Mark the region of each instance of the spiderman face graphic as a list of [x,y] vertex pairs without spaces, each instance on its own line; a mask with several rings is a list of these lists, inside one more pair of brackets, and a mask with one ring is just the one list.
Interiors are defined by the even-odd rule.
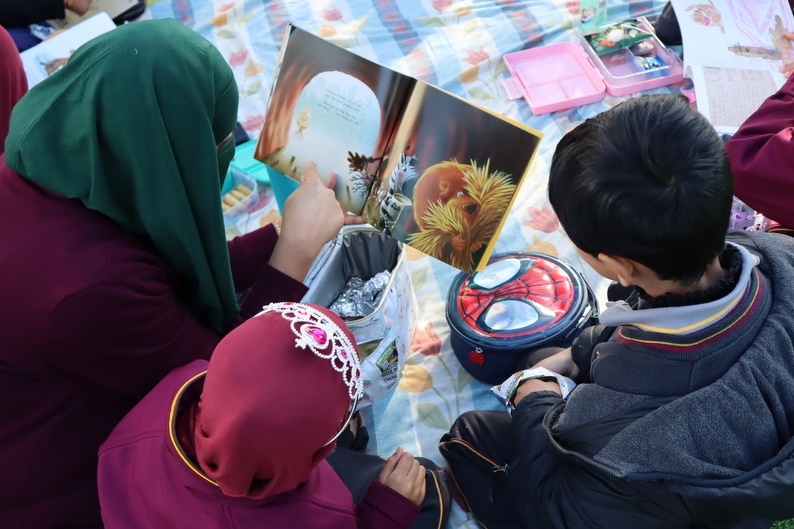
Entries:
[[552,258],[538,254],[506,254],[502,256],[495,256],[483,271],[463,278],[458,289],[455,301],[458,323],[462,323],[470,332],[483,338],[504,339],[531,336],[539,338],[557,334],[577,315],[572,315],[574,311],[581,311],[585,288],[582,280],[565,264]]

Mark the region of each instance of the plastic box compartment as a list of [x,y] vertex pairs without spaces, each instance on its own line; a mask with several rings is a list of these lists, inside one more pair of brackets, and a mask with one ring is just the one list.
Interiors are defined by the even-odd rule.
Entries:
[[[599,101],[608,93],[614,96],[622,96],[683,81],[683,65],[677,55],[666,47],[654,35],[646,40],[654,48],[650,55],[660,61],[660,65],[646,70],[629,48],[598,56],[583,36],[576,42],[561,42],[504,55],[504,60],[511,77],[501,80],[510,99],[525,98],[533,113],[537,115],[571,108]],[[640,27],[653,32],[652,25],[643,17],[638,18]]]
[[242,216],[248,214],[251,205],[257,202],[260,191],[257,182],[253,177],[240,173],[229,171],[227,175],[221,190],[221,202],[227,193],[229,193],[239,185],[243,185],[251,191],[241,200],[223,212],[224,224],[227,226],[231,225],[238,221]]

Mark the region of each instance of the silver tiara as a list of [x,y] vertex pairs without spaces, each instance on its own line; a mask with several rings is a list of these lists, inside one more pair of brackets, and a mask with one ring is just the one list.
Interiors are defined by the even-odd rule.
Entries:
[[277,312],[286,320],[290,322],[290,327],[296,337],[295,343],[298,348],[311,350],[313,354],[323,359],[329,360],[333,369],[342,374],[343,381],[347,385],[350,398],[356,402],[363,396],[363,382],[360,363],[354,346],[340,327],[323,313],[308,305],[297,303],[273,303],[266,306],[258,315],[270,312]]

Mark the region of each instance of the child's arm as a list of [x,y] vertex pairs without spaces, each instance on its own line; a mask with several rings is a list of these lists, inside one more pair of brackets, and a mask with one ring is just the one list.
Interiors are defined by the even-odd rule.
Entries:
[[413,522],[419,511],[418,507],[423,501],[426,491],[425,479],[426,469],[410,454],[399,448],[386,461],[377,480],[371,483],[362,502],[357,509],[357,525],[359,529],[367,528],[378,529],[407,529]]
[[300,301],[308,289],[303,283],[269,265],[269,260],[279,238],[274,225],[269,225],[244,235],[236,237],[228,243],[230,262],[236,292],[248,291],[245,297],[240,304],[240,313],[233,325],[236,326],[261,311],[263,306],[275,301]]
[[567,375],[578,383],[587,383],[591,381],[590,372],[595,346],[598,344],[608,340],[615,331],[615,327],[609,327],[598,324],[584,329],[577,338],[571,348],[571,358],[577,369],[576,375]]
[[543,367],[549,370],[574,380],[577,384],[590,382],[590,366],[596,345],[609,339],[615,328],[602,325],[594,325],[584,329],[570,347],[537,362],[533,367]]
[[794,210],[790,204],[790,197],[794,195],[794,152],[791,145],[794,140],[794,76],[791,76],[779,91],[766,100],[744,123],[727,144],[726,148],[734,177],[735,195],[750,206],[772,219],[787,227],[794,226]]
[[548,391],[540,391],[529,394],[518,403],[512,414],[512,428],[516,446],[519,450],[517,461],[513,463],[512,471],[515,477],[513,482],[525,492],[527,502],[538,518],[537,527],[551,527],[547,519],[550,511],[560,508],[559,501],[563,483],[561,477],[561,459],[552,444],[544,427],[544,417],[551,408],[563,400],[558,394]]
[[392,489],[376,480],[371,483],[362,502],[357,507],[356,513],[357,527],[361,529],[408,529],[419,514],[419,508],[414,504]]

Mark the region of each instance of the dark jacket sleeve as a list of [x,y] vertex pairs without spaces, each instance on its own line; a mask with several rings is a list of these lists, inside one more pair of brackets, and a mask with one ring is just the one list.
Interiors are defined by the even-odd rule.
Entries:
[[235,323],[236,326],[261,311],[263,306],[273,302],[300,301],[308,289],[304,284],[274,268],[268,264],[278,239],[274,226],[269,225],[245,235],[237,237],[228,243],[230,262],[236,292],[247,291],[240,305],[240,313]]
[[[517,496],[513,503],[520,510],[524,521],[531,520],[531,526],[540,529],[571,529],[585,527],[596,529],[609,529],[617,527],[631,527],[648,529],[688,528],[689,509],[678,496],[671,493],[663,481],[635,484],[606,470],[598,468],[596,463],[587,463],[571,453],[565,453],[566,447],[558,448],[549,436],[546,423],[555,423],[554,417],[566,411],[561,397],[551,392],[536,392],[523,398],[513,413],[513,430],[520,444],[519,460],[512,472],[511,488]],[[588,438],[597,437],[604,425],[582,425],[575,434],[581,446],[575,452],[588,454]]]
[[356,516],[358,529],[405,529],[409,528],[419,513],[418,507],[395,491],[374,480],[370,485],[362,501],[357,507]]
[[7,27],[19,27],[28,25],[32,23],[48,19],[63,18],[65,14],[64,0],[0,0],[0,25]]
[[768,98],[746,121],[728,142],[726,147],[734,177],[735,195],[753,208],[788,228],[794,228],[794,210],[791,206],[791,198],[794,194],[794,144],[791,137],[794,132],[794,76],[792,76],[777,93]]
[[512,426],[519,450],[518,460],[510,471],[511,493],[517,495],[512,502],[518,512],[519,516],[526,524],[529,520],[534,521],[533,525],[539,528],[550,528],[565,527],[553,513],[560,508],[560,475],[561,459],[550,441],[544,426],[544,418],[551,408],[561,404],[563,400],[558,394],[548,391],[539,391],[528,395],[519,402],[512,414]]
[[576,380],[577,383],[585,383],[591,381],[591,367],[595,346],[600,343],[607,341],[614,331],[616,327],[608,327],[603,325],[597,324],[583,330],[571,346],[571,351],[572,359],[577,366],[579,370]]

